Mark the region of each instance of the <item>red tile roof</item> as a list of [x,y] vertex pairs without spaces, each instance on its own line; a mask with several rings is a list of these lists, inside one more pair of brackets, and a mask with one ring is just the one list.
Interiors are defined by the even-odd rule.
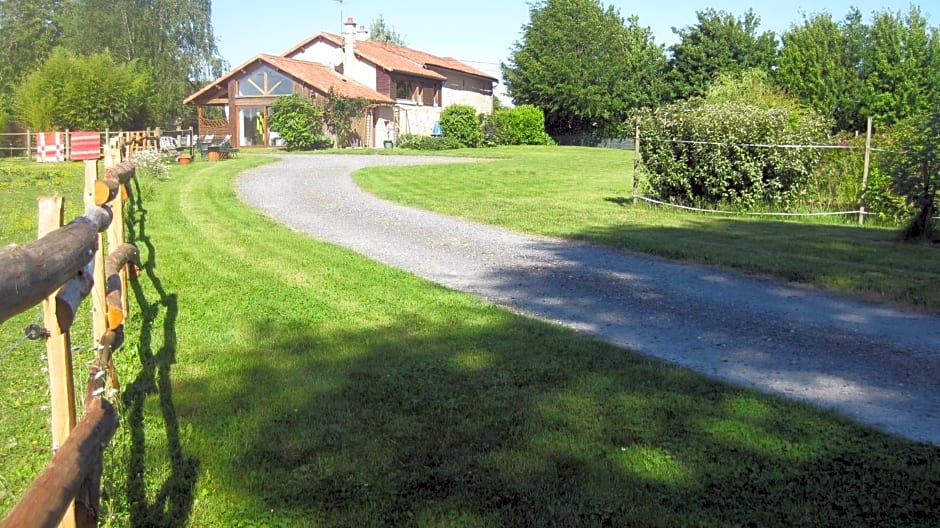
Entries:
[[[184,100],[184,104],[192,104],[202,97],[214,91],[224,90],[224,86],[233,76],[244,73],[251,67],[257,63],[264,63],[308,86],[324,93],[329,93],[331,88],[337,93],[344,96],[354,98],[361,98],[377,103],[394,104],[393,100],[366,86],[351,79],[345,77],[326,65],[279,56],[261,54],[247,61]],[[222,97],[228,97],[226,92]]]
[[373,102],[394,103],[393,100],[362,84],[340,74],[330,67],[319,63],[263,54],[258,57],[276,68],[325,93],[332,89],[341,95],[354,98],[362,98]]
[[[446,77],[427,67],[438,67],[495,81],[499,80],[490,75],[449,57],[440,57],[421,51],[397,45],[367,39],[356,41],[355,46],[356,54],[361,58],[391,72],[400,72],[444,81]],[[326,32],[316,34],[286,51],[282,56],[290,56],[304,50],[318,40],[322,39],[337,47],[343,47],[343,37]]]

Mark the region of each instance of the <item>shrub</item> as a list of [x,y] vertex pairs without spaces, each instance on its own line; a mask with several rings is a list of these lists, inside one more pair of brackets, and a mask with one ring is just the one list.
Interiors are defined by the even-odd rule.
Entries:
[[288,151],[311,150],[331,145],[333,142],[323,137],[323,114],[321,109],[314,105],[311,99],[296,93],[278,98],[271,106],[273,113],[270,120],[270,127],[272,131],[276,131],[285,141]]
[[[820,158],[818,150],[770,148],[741,145],[748,144],[812,144],[824,139],[828,126],[822,118],[796,118],[785,109],[764,109],[743,103],[707,104],[685,101],[650,112],[640,118],[641,135],[649,139],[640,142],[644,161],[649,174],[648,184],[658,197],[681,203],[727,203],[746,209],[760,203],[772,205],[788,205],[802,193]],[[690,141],[695,143],[676,143],[668,140]]]
[[[820,151],[811,149],[773,148],[745,145],[814,144],[827,141],[828,122],[815,112],[802,108],[782,95],[754,87],[755,77],[746,75],[741,79],[721,78],[711,101],[708,97],[678,102],[658,109],[640,111],[633,119],[641,128],[641,149],[651,191],[661,199],[688,204],[729,204],[740,209],[747,209],[759,204],[773,206],[789,206],[805,194],[809,180],[820,160]],[[737,90],[727,87],[723,83],[741,83],[749,88]]]
[[362,98],[349,98],[336,93],[334,89],[330,88],[328,97],[321,106],[323,121],[330,130],[336,137],[337,147],[347,147],[352,146],[355,131],[353,123],[354,119],[362,117],[369,105],[368,101]]
[[482,139],[482,132],[481,125],[474,108],[468,105],[463,105],[457,104],[445,108],[441,114],[440,123],[443,135],[453,139],[462,147],[478,147]]
[[399,148],[418,150],[448,150],[461,148],[461,145],[453,138],[444,136],[440,137],[422,136],[407,134],[403,134],[399,139]]
[[506,114],[506,109],[495,109],[492,113],[480,115],[481,133],[481,146],[487,147],[491,147],[503,144],[502,139],[503,130],[505,125],[504,122]]
[[543,112],[534,105],[521,105],[511,109],[502,109],[496,112],[499,117],[496,121],[500,127],[498,134],[500,144],[509,145],[545,145],[553,142],[546,132]]

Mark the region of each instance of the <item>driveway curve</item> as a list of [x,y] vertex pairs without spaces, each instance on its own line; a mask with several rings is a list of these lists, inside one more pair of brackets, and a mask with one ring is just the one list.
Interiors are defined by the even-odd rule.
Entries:
[[826,294],[785,283],[751,277],[709,267],[684,264],[583,243],[522,234],[391,203],[364,192],[352,181],[351,174],[362,167],[461,162],[453,158],[315,155],[283,157],[279,162],[250,170],[237,182],[241,199],[293,229],[351,249],[376,260],[530,316],[555,322],[644,354],[700,371],[710,376],[839,411],[848,416],[886,431],[940,445],[940,317]]

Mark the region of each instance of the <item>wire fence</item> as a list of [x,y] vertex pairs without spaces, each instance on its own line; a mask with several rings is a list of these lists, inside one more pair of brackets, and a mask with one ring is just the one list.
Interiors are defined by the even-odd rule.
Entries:
[[[641,137],[641,129],[637,127],[628,149],[634,151],[634,182],[633,195],[634,203],[641,201],[648,203],[692,212],[735,216],[792,217],[822,217],[857,216],[859,224],[864,224],[866,218],[875,216],[898,219],[903,206],[885,199],[885,188],[883,180],[877,188],[870,185],[873,154],[902,155],[907,152],[873,145],[873,122],[869,118],[866,135],[840,139],[837,144],[816,144],[716,141],[691,138]],[[786,211],[757,212],[696,207],[691,204],[674,203],[667,199],[642,195],[639,180],[644,168],[643,145],[651,143],[717,147],[724,149],[770,149],[836,151],[852,151],[864,153],[864,161],[858,158],[833,158],[827,155],[821,157],[813,177],[819,186],[808,187],[811,193],[816,192],[805,204],[810,209],[815,209],[821,204],[827,203],[844,209],[832,211],[798,212]],[[868,205],[870,191],[880,193],[880,204],[889,204],[888,210],[880,210],[876,215],[870,211]],[[830,163],[843,172],[822,170],[823,166]],[[603,142],[595,141],[595,146],[604,146]],[[686,150],[684,155],[688,155],[695,150]],[[865,144],[859,144],[863,138]]]
[[[861,146],[846,144],[833,145],[811,144],[776,144],[754,143],[736,143],[692,140],[683,140],[663,138],[648,138],[644,137],[642,141],[651,142],[700,145],[754,148],[799,149],[816,150],[866,150],[866,146]],[[869,152],[896,153],[903,153],[900,151],[872,147],[868,147]]]

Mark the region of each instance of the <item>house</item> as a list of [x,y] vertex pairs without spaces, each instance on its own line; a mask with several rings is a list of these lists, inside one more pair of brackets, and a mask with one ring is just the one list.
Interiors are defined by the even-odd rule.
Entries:
[[443,109],[452,104],[468,104],[481,113],[489,113],[492,109],[495,78],[452,58],[439,57],[422,51],[387,43],[370,40],[364,26],[357,27],[351,16],[345,23],[342,36],[326,33],[318,33],[294,46],[280,56],[260,54],[213,81],[186,99],[184,104],[197,106],[199,134],[230,135],[238,147],[277,145],[278,136],[269,129],[270,106],[279,97],[299,92],[315,98],[328,97],[331,90],[341,95],[366,99],[371,105],[355,124],[355,146],[378,147],[388,140],[395,141],[402,134],[431,135]]

